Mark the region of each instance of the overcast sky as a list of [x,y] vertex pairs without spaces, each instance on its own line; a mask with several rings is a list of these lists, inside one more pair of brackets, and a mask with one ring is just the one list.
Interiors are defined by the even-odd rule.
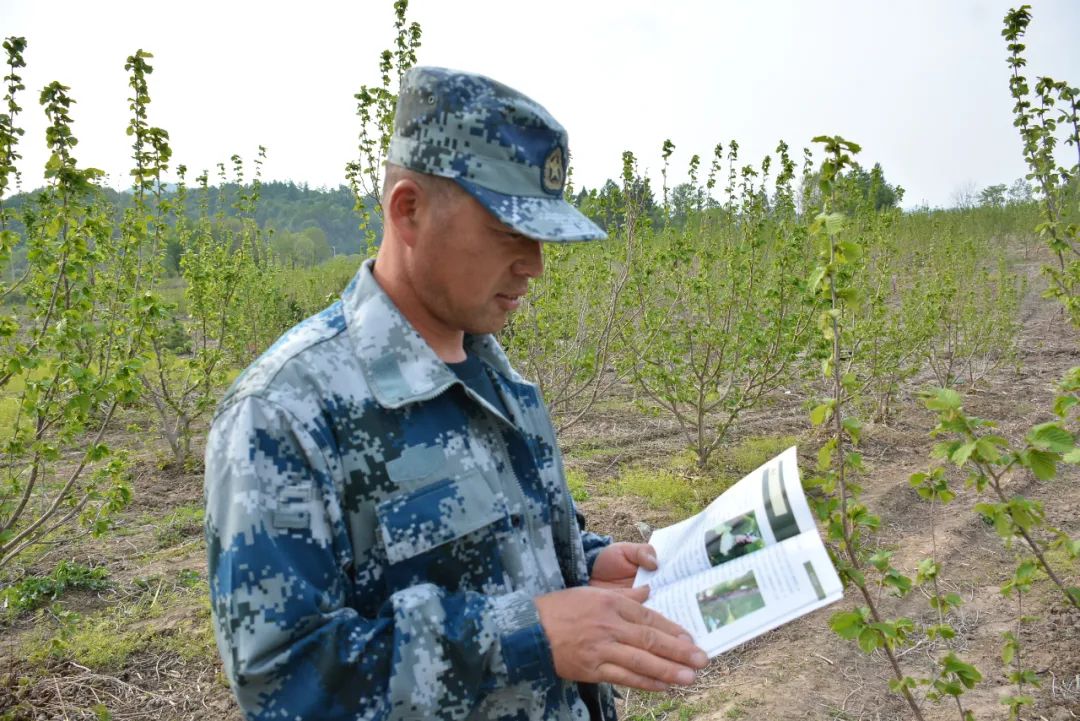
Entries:
[[[798,151],[816,134],[840,134],[863,145],[861,163],[881,162],[889,180],[907,189],[905,204],[950,205],[958,190],[1011,181],[1026,172],[1012,118],[1001,19],[1013,3],[996,0],[833,1],[551,0],[541,3],[506,0],[411,0],[409,15],[424,28],[420,62],[482,72],[527,93],[546,106],[569,130],[577,185],[595,186],[620,173],[622,150],[631,149],[654,176],[659,169],[661,143],[669,137],[678,148],[672,159],[677,181],[693,153],[709,157],[716,142],[740,141],[744,161],[756,163],[783,138]],[[238,154],[249,160],[261,143],[269,149],[264,177],[332,187],[344,182],[344,163],[354,158],[358,127],[353,95],[363,83],[376,83],[378,54],[393,41],[391,0],[281,2],[78,0],[0,0],[0,34],[26,36],[22,125],[27,131],[21,147],[24,190],[42,184],[44,117],[37,101],[42,86],[55,79],[71,87],[79,163],[106,170],[114,187],[125,186],[130,159],[125,58],[139,48],[152,52],[150,122],[169,131],[175,160],[198,172]],[[1080,85],[1080,1],[1033,0],[1028,76],[1047,75]]]

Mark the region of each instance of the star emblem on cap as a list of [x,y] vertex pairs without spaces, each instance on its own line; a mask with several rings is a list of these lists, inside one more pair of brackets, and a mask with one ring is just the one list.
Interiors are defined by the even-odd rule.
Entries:
[[554,194],[561,194],[565,180],[565,166],[563,149],[559,145],[550,151],[545,160],[542,169],[542,187],[546,192]]

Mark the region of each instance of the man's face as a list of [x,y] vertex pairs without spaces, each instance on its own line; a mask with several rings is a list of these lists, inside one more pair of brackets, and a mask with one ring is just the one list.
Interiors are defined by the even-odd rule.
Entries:
[[410,274],[416,295],[432,318],[446,331],[463,331],[467,333],[495,333],[504,326],[510,313],[518,307],[527,290],[529,280],[540,275],[543,270],[541,243],[517,233],[499,221],[470,196],[460,193],[441,200],[426,213],[412,255]]

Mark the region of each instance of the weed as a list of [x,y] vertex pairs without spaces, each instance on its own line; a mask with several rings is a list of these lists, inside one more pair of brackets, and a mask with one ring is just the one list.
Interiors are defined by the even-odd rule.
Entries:
[[189,504],[177,508],[163,517],[155,533],[156,542],[159,549],[169,548],[178,544],[190,537],[202,533],[204,511],[201,505]]
[[43,629],[26,641],[22,650],[25,658],[32,664],[43,665],[53,658],[68,659],[99,672],[109,672],[121,669],[136,654],[147,652],[167,652],[188,660],[214,657],[216,649],[211,627],[207,585],[192,571],[181,571],[174,580],[158,576],[135,580],[133,600],[117,603],[98,613],[79,617],[77,624],[63,617],[55,630]]
[[201,577],[198,572],[192,569],[181,569],[177,574],[177,584],[182,587],[188,589],[193,589],[197,588],[201,580]]
[[101,591],[110,587],[107,569],[103,566],[89,567],[63,559],[48,576],[33,576],[25,578],[0,591],[0,606],[10,618],[31,611],[57,599],[68,590],[79,589],[94,591]]

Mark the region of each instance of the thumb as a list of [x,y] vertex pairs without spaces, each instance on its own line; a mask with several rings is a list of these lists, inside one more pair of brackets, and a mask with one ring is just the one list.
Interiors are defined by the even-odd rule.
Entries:
[[648,544],[641,544],[637,549],[637,557],[638,565],[646,570],[653,571],[657,570],[658,564],[656,553],[654,547]]

